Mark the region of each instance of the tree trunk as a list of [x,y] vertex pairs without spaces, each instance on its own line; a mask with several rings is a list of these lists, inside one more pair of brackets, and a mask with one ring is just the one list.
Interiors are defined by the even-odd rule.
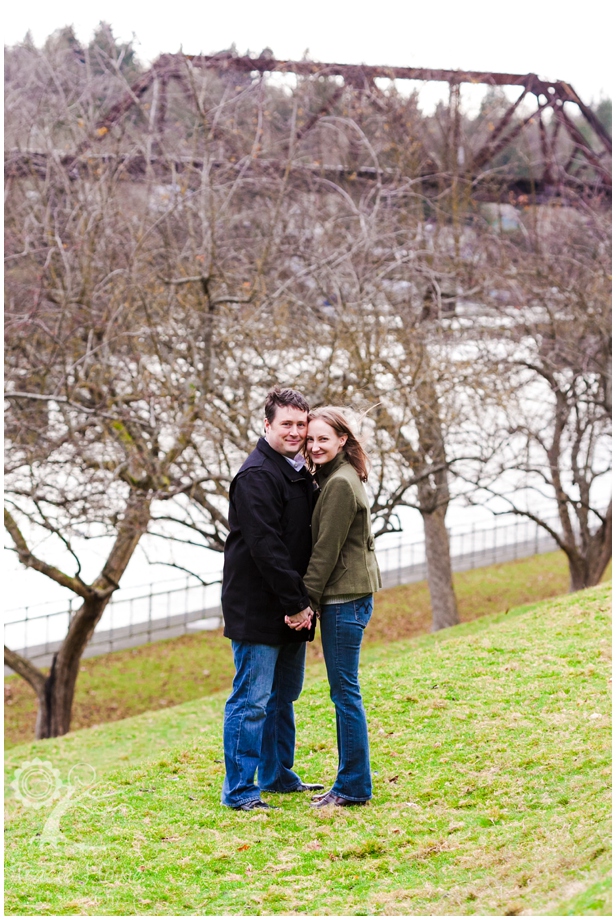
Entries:
[[43,739],[53,737],[52,732],[52,721],[51,716],[53,709],[53,689],[55,681],[57,655],[54,655],[49,675],[45,679],[43,686],[37,694],[38,702],[38,707],[35,728],[35,740]]
[[589,555],[589,587],[599,583],[612,556],[612,503],[611,501],[606,511],[604,519],[600,527],[593,535],[591,539],[591,551]]
[[117,586],[143,534],[147,530],[150,514],[150,501],[133,494],[128,501],[126,515],[101,574],[94,582],[92,594],[84,599],[82,605],[70,623],[67,635],[58,651],[54,656],[50,672],[43,682],[39,680],[36,689],[39,705],[34,736],[38,739],[56,737],[66,734],[70,729],[73,702],[82,654],[111,598],[111,593],[102,593],[110,584]]
[[422,512],[424,527],[429,589],[432,609],[432,630],[436,631],[457,624],[459,620],[455,595],[453,585],[448,533],[445,524],[446,506],[440,506],[430,513]]
[[581,561],[577,560],[575,561],[568,557],[570,581],[569,584],[569,591],[572,593],[582,590],[590,586],[589,583],[587,568]]
[[[44,692],[37,696],[38,706],[35,727],[35,739],[37,740],[50,737],[49,730],[49,718],[48,714],[49,710],[47,694]],[[44,691],[48,688],[45,686]]]
[[597,585],[600,581],[610,559],[611,555],[605,550],[596,558],[592,555],[588,558],[584,558],[577,554],[573,555],[567,554],[568,558],[570,581],[569,591],[573,593]]
[[612,552],[612,503],[610,502],[601,525],[594,533],[590,532],[587,521],[583,531],[583,537],[579,539],[580,546],[576,545],[572,530],[572,543],[568,545],[566,541],[560,544],[567,556],[570,576],[570,592],[575,592],[597,585],[600,581],[611,558]]
[[46,678],[42,691],[38,693],[38,710],[35,731],[35,739],[56,737],[66,734],[70,729],[73,702],[82,654],[110,599],[106,597],[86,601],[77,614],[73,622],[77,627],[74,631],[69,626],[69,632],[60,650],[54,655],[49,674]]
[[376,414],[377,423],[389,432],[404,460],[417,478],[417,506],[422,516],[424,527],[428,581],[432,612],[432,630],[436,631],[457,624],[459,620],[453,583],[448,533],[445,524],[445,517],[450,499],[448,480],[448,466],[443,429],[439,413],[439,401],[433,377],[427,374],[416,387],[416,395],[420,408],[415,414],[419,444],[418,449],[405,437],[399,425],[382,404],[378,402]]

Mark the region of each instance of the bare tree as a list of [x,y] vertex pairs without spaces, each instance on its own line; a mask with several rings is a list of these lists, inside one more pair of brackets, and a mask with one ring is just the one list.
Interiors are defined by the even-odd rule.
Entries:
[[[88,79],[90,58],[75,62],[74,49],[61,43],[41,52],[21,48],[20,71],[11,84],[10,132],[22,151],[31,145],[29,106],[41,105],[28,172],[9,176],[7,192],[7,416],[6,525],[19,560],[77,595],[82,601],[47,676],[15,651],[5,649],[5,662],[31,684],[38,697],[37,738],[68,732],[80,657],[138,544],[147,532],[220,550],[225,540],[227,488],[239,458],[254,438],[255,410],[272,378],[268,365],[259,366],[259,354],[266,350],[273,315],[264,280],[277,264],[288,174],[277,171],[256,182],[246,171],[257,148],[265,142],[264,110],[268,100],[260,83],[235,86],[188,69],[168,109],[186,128],[169,136],[157,116],[156,85],[131,121],[107,140],[108,154],[79,160],[59,154],[57,149],[99,133],[101,84],[125,91],[126,84],[117,60],[107,58],[107,72]],[[111,537],[111,548],[99,575],[87,581],[76,547],[76,537]],[[144,157],[145,175],[136,182],[122,168],[123,156]],[[28,106],[19,106],[19,73],[27,77]],[[181,155],[187,158],[182,175],[168,182]],[[44,553],[33,549],[42,536],[48,537]],[[280,132],[272,132],[274,147],[281,144]],[[97,47],[99,71],[104,51]]]
[[[564,209],[528,214],[526,234],[494,238],[486,298],[498,322],[484,332],[483,369],[486,381],[485,414],[491,413],[493,436],[500,439],[502,448],[477,478],[485,491],[477,496],[498,496],[500,508],[534,520],[554,538],[568,558],[571,591],[598,583],[611,557],[612,511],[605,488],[611,467],[610,450],[611,414],[610,217],[601,211]],[[559,526],[549,520],[549,509],[557,506]]]
[[[423,517],[434,629],[451,625],[458,620],[445,518],[451,496],[450,481],[454,465],[478,450],[464,439],[464,426],[477,379],[475,367],[463,358],[454,358],[455,335],[450,328],[456,297],[472,291],[473,267],[460,267],[459,247],[445,212],[426,229],[421,196],[404,188],[404,207],[392,206],[392,189],[337,189],[332,193],[325,184],[319,196],[293,218],[300,244],[288,259],[296,269],[283,284],[292,305],[287,333],[287,367],[295,359],[313,401],[350,404],[359,409],[374,407],[372,506],[377,535],[396,529],[396,509],[406,505],[418,509]],[[334,123],[337,134],[351,130],[363,142],[366,157],[378,154],[355,120]],[[465,246],[481,245],[480,237],[466,233]]]

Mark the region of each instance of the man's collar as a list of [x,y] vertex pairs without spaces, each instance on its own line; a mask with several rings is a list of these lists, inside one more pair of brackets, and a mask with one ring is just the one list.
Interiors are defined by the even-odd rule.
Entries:
[[305,460],[301,454],[297,454],[294,458],[284,456],[284,458],[293,468],[297,472],[301,471],[301,470],[305,465]]
[[294,467],[288,460],[290,459],[285,457],[271,447],[265,438],[261,437],[258,442],[257,447],[258,450],[274,460],[282,471],[292,480],[297,480],[298,473],[307,473],[305,466],[297,470]]

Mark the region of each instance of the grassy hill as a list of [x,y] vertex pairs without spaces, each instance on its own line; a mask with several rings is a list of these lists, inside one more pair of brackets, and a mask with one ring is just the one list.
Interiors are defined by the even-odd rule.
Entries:
[[[146,711],[170,707],[226,689],[231,685],[233,667],[230,643],[219,633],[191,634],[174,639],[83,660],[73,710],[72,728],[77,729],[130,717]],[[568,586],[568,570],[565,554],[557,552],[455,574],[454,579],[462,623],[524,604],[564,594]],[[425,581],[391,588],[376,594],[376,608],[364,644],[390,642],[430,632],[431,617],[428,587]],[[5,678],[5,743],[7,747],[33,739],[36,710],[34,692],[20,677]],[[323,662],[318,638],[308,649],[310,662]],[[611,564],[605,576],[610,578]]]
[[[512,915],[516,914],[609,915],[610,746],[609,693],[609,585],[486,618],[433,635],[365,649],[361,682],[369,720],[374,786],[373,802],[361,809],[311,810],[304,795],[266,797],[281,808],[264,814],[238,813],[221,808],[221,716],[225,693],[8,751],[7,784],[36,756],[49,763],[65,783],[71,767],[83,761],[97,771],[95,784],[59,789],[60,824],[52,823],[52,802],[39,809],[28,807],[8,790],[6,838],[6,914],[243,915],[300,914],[317,915]],[[307,780],[333,781],[336,765],[334,716],[323,676],[314,669],[297,707],[299,731],[296,765]]]

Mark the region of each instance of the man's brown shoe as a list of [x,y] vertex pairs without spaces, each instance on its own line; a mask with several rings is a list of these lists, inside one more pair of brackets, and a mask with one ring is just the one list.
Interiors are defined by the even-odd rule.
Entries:
[[344,798],[330,791],[326,794],[319,797],[315,797],[311,803],[311,807],[324,807],[332,805],[341,807],[365,805],[367,801],[352,801]]

